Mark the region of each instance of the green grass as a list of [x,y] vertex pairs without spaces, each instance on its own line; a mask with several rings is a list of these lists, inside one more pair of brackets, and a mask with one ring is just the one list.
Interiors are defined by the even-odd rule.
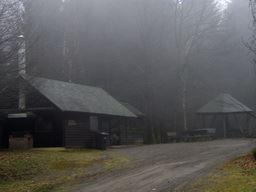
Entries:
[[253,158],[251,154],[246,156],[240,157],[227,163],[221,168],[212,174],[204,178],[200,179],[183,191],[196,192],[256,192],[256,163]]
[[115,154],[94,150],[88,150],[84,149],[78,150],[67,150],[63,148],[54,148],[50,149],[36,149],[28,151],[0,151],[0,191],[9,192],[41,192],[56,191],[61,188],[64,192],[63,183],[67,186],[87,178],[86,177],[89,173],[88,169],[93,165],[100,165],[102,172],[121,167],[127,163],[128,163],[128,159]]

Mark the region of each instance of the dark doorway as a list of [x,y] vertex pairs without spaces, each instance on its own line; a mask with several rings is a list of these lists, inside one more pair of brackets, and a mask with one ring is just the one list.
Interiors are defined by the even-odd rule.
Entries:
[[5,149],[9,147],[9,135],[8,130],[5,125],[3,121],[1,121],[0,128],[0,149]]
[[49,114],[41,114],[36,118],[34,132],[34,147],[59,147],[63,146],[63,129],[61,117],[58,117],[58,115],[51,113],[47,113]]
[[7,127],[9,131],[9,135],[13,135],[15,137],[22,137],[26,134],[33,134],[34,123],[34,119],[32,118],[18,118],[14,119],[8,119],[7,123]]

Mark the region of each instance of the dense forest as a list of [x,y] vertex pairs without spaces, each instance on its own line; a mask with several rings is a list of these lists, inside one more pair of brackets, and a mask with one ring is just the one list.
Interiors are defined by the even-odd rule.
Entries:
[[[145,113],[147,117],[147,124],[155,137],[150,139],[159,140],[161,133],[167,130],[187,130],[197,127],[195,112],[205,103],[220,93],[229,93],[253,109],[255,104],[255,74],[253,62],[253,56],[247,48],[252,48],[251,32],[252,24],[249,2],[243,0],[221,3],[211,0],[171,0],[143,0],[139,1],[133,0],[126,1],[112,0],[42,0],[24,1],[22,6],[18,0],[13,5],[13,12],[17,13],[15,20],[17,28],[13,29],[12,37],[23,37],[25,42],[21,43],[20,39],[15,38],[12,51],[25,44],[26,48],[26,69],[27,73],[37,76],[102,87],[120,101],[131,103]],[[10,51],[9,59],[1,60],[1,67],[8,70],[1,75],[5,80],[1,88],[10,83],[13,78],[10,71],[14,72],[18,57],[13,57]],[[1,56],[7,54],[1,43],[0,48]],[[0,33],[5,33],[4,29]]]

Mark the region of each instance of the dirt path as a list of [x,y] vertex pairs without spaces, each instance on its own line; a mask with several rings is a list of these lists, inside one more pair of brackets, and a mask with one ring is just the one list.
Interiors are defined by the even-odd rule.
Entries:
[[187,143],[167,144],[146,146],[123,149],[118,149],[110,150],[133,158],[134,160],[133,166],[128,170],[121,171],[103,176],[89,183],[85,183],[78,187],[78,189],[74,192],[144,192],[157,191],[155,192],[164,191],[176,191],[189,182],[201,175],[207,173],[217,165],[228,159],[245,152],[248,152],[254,145],[253,140],[238,139],[236,140],[218,140],[209,142]]

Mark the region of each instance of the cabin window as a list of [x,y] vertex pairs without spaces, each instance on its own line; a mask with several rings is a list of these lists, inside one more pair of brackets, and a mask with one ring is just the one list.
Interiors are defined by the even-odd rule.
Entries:
[[68,120],[68,126],[76,126],[77,124],[78,123],[74,120]]

